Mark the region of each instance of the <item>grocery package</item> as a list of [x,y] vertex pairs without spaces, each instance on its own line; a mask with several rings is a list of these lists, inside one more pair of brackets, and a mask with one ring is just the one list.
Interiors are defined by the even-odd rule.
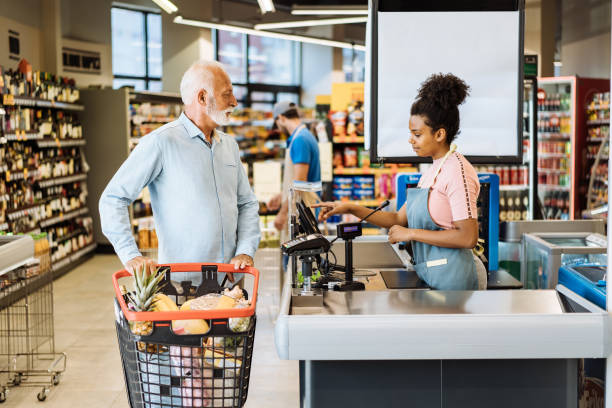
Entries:
[[358,160],[357,159],[357,149],[354,147],[345,147],[344,152],[344,167],[350,167],[348,168],[357,167]]
[[362,168],[369,167],[370,165],[370,160],[369,151],[366,150],[360,147],[359,149],[358,147],[358,166]]
[[347,113],[344,111],[330,111],[330,119],[332,123],[333,127],[333,132],[334,136],[346,136]]
[[333,179],[333,188],[336,190],[346,190],[351,191],[353,187],[353,177],[347,176],[335,176]]
[[347,134],[351,136],[364,136],[364,117],[363,102],[357,101],[348,106],[348,117]]

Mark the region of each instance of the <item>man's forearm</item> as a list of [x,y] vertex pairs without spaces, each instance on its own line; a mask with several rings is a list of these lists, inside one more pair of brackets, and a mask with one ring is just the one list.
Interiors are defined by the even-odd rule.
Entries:
[[259,226],[259,203],[257,200],[253,200],[239,206],[237,240],[236,255],[243,254],[253,257],[259,245],[261,234]]
[[104,193],[99,202],[100,219],[103,234],[107,237],[124,265],[130,260],[138,256],[142,256],[132,234],[131,226],[129,218],[128,202],[120,198]]

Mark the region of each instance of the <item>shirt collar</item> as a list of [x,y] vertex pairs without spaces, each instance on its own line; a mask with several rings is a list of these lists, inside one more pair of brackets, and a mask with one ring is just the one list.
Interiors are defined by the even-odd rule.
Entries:
[[303,129],[305,129],[305,127],[301,122],[299,126],[298,124],[298,127],[296,127],[287,140],[287,145],[289,145],[296,134],[302,130]]
[[[179,120],[184,126],[188,133],[191,138],[200,137],[204,140],[204,136],[202,131],[186,116],[184,112],[180,114]],[[220,140],[219,132],[215,129],[213,132],[213,140],[218,143]]]

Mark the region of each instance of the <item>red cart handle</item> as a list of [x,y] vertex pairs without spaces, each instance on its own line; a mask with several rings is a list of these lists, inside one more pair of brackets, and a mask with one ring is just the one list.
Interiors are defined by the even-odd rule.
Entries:
[[254,276],[254,281],[253,292],[251,295],[251,306],[244,308],[201,310],[152,312],[137,312],[129,310],[120,289],[118,281],[121,278],[132,276],[127,270],[122,270],[114,273],[112,277],[116,296],[126,319],[130,321],[162,321],[196,319],[222,319],[238,317],[248,317],[254,315],[257,299],[259,275],[259,271],[253,267],[248,267],[236,270],[233,264],[207,263],[176,263],[172,264],[157,265],[160,267],[169,267],[171,272],[196,272],[200,271],[202,266],[217,266],[218,272],[238,274],[249,274]]

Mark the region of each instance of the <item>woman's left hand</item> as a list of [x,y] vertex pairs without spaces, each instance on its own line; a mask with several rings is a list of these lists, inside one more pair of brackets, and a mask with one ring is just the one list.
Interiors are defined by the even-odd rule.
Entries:
[[412,229],[400,226],[401,225],[393,225],[389,230],[388,238],[389,242],[393,244],[399,242],[408,241],[412,240]]

